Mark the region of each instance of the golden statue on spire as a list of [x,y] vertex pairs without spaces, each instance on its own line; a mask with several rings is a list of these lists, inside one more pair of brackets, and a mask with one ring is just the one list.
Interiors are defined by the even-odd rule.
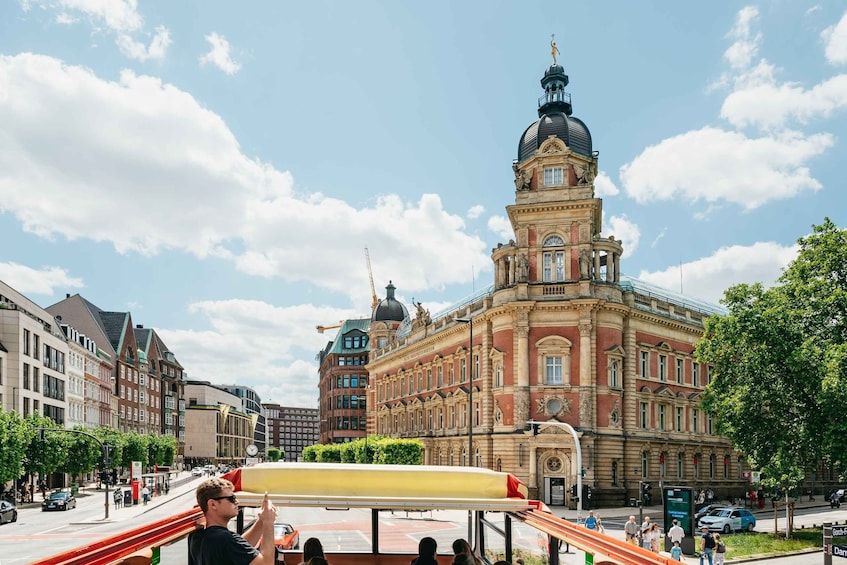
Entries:
[[553,66],[557,66],[557,57],[560,53],[555,41],[555,34],[551,34],[551,53],[553,60]]

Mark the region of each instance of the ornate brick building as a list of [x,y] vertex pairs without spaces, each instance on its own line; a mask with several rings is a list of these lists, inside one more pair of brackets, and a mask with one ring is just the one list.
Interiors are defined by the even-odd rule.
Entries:
[[[695,362],[693,350],[703,331],[703,320],[720,308],[620,275],[621,241],[601,235],[602,201],[593,194],[598,158],[587,125],[573,116],[567,74],[556,63],[544,72],[537,119],[522,134],[513,167],[515,188],[514,203],[506,207],[515,238],[493,249],[494,285],[433,317],[420,307],[414,320],[407,317],[395,330],[371,322],[369,433],[419,438],[425,443],[425,463],[447,465],[472,464],[512,472],[527,483],[536,496],[552,504],[563,504],[578,472],[584,471],[585,483],[592,487],[594,504],[615,505],[638,496],[639,482],[710,487],[720,496],[743,495],[745,462],[715,430],[698,403],[708,379],[708,368]],[[527,430],[531,420],[564,422],[576,428],[580,439],[583,470],[578,469],[571,434],[552,426],[541,426],[537,435]],[[473,425],[473,453],[468,453],[468,417]]]

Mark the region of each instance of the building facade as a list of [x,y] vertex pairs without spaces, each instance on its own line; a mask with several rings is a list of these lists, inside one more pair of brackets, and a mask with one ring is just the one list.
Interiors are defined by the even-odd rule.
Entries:
[[266,423],[266,418],[260,396],[252,388],[241,385],[219,385],[224,389],[241,399],[241,410],[246,413],[256,417],[253,442],[256,446],[261,457],[266,457],[267,438]]
[[178,447],[175,461],[178,466],[183,461],[185,442],[185,411],[186,407],[184,388],[187,377],[184,369],[156,331],[137,323],[134,330],[135,339],[139,349],[139,356],[143,355],[147,361],[147,373],[156,389],[150,389],[150,401],[153,405],[157,419],[157,433],[177,437]]
[[185,386],[185,391],[188,401],[185,418],[185,463],[188,467],[209,464],[244,465],[247,457],[246,447],[252,443],[257,419],[255,415],[248,414],[241,409],[241,399],[222,388],[205,381],[187,380]]
[[324,350],[319,353],[319,385],[320,443],[343,443],[366,437],[367,433],[367,402],[368,372],[366,366],[368,361],[369,341],[368,330],[370,319],[355,319],[344,321],[334,341],[328,343]]
[[[506,207],[515,238],[492,249],[493,285],[433,318],[419,306],[415,319],[406,319],[382,342],[387,328],[370,325],[371,432],[398,437],[414,437],[424,441],[426,463],[442,465],[474,465],[511,472],[527,483],[533,495],[551,504],[564,504],[579,472],[592,490],[595,505],[621,505],[638,494],[640,482],[711,487],[721,498],[745,493],[745,461],[716,430],[698,403],[709,378],[709,368],[696,362],[693,348],[703,333],[703,319],[721,309],[620,275],[621,241],[601,235],[602,201],[593,195],[598,159],[587,125],[573,116],[567,76],[561,66],[553,65],[544,72],[537,119],[521,135],[514,170],[514,203]],[[539,425],[537,435],[532,432],[532,421],[568,424],[578,433],[583,469],[577,469],[576,445],[567,428]],[[473,432],[469,449],[469,425]]]
[[268,447],[274,447],[284,451],[284,460],[294,462],[302,460],[302,452],[305,447],[319,443],[320,439],[320,419],[319,408],[309,408],[282,406],[278,404],[266,403],[262,405],[266,416],[267,428]]
[[32,413],[40,413],[62,426],[66,425],[68,412],[67,391],[67,370],[68,344],[57,320],[48,312],[0,280],[0,341],[3,345],[0,363],[0,405],[4,410],[15,411],[25,417]]

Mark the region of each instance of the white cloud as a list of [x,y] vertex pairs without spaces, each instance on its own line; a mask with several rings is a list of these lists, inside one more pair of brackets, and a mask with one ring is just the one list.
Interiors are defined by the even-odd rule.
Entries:
[[594,181],[595,195],[597,197],[613,196],[619,194],[619,190],[610,177],[605,172],[600,171]]
[[116,42],[121,52],[129,58],[144,62],[150,59],[156,60],[160,60],[164,59],[167,49],[171,42],[169,30],[162,26],[158,26],[150,42],[149,46],[145,46],[143,43],[136,41],[128,34],[121,34],[116,38]]
[[514,239],[514,232],[510,220],[505,216],[491,216],[488,220],[487,225],[488,229],[494,233],[504,242]]
[[[0,171],[0,210],[16,215],[26,230],[44,237],[60,236],[111,242],[118,252],[151,255],[167,248],[184,250],[202,258],[211,255],[230,260],[246,272],[291,280],[304,280],[354,297],[370,295],[365,260],[349,250],[369,246],[375,279],[380,287],[390,279],[407,293],[466,281],[468,274],[452,268],[456,264],[476,264],[490,270],[485,241],[466,233],[463,217],[445,211],[438,195],[425,194],[415,203],[404,202],[396,195],[383,195],[370,207],[357,209],[345,202],[318,194],[294,194],[292,175],[242,153],[237,140],[220,117],[199,104],[191,95],[156,78],[124,71],[116,82],[99,79],[92,71],[41,55],[0,56]],[[158,202],[156,215],[126,213],[147,208],[151,201]],[[332,264],[347,277],[326,277],[325,264]]]
[[753,34],[751,30],[751,26],[758,18],[759,13],[757,8],[753,6],[746,6],[740,10],[736,16],[736,22],[733,28],[729,34],[730,37],[735,39],[734,43],[725,51],[724,58],[729,62],[730,66],[736,69],[746,68],[750,64],[757,54],[759,45],[761,41],[761,34]]
[[784,199],[805,191],[814,191],[821,188],[821,184],[813,178],[806,164],[812,158],[822,153],[834,144],[834,137],[828,134],[805,136],[797,132],[786,131],[772,137],[750,138],[741,133],[706,127],[666,139],[646,149],[632,161],[622,166],[620,174],[626,193],[640,203],[675,198],[682,198],[693,202],[704,201],[708,203],[723,201],[734,203],[749,209],[754,209],[772,200]]
[[838,23],[825,29],[822,33],[821,36],[825,43],[825,55],[828,62],[832,64],[842,64],[847,63],[847,11],[842,16]]
[[188,313],[202,317],[210,329],[203,331],[157,329],[163,339],[173,351],[177,351],[180,364],[191,368],[189,378],[209,381],[219,384],[247,382],[267,401],[271,398],[282,404],[300,406],[315,406],[318,393],[317,364],[301,360],[304,355],[311,356],[325,347],[327,342],[335,339],[337,330],[332,330],[322,334],[317,333],[316,326],[333,324],[336,320],[354,318],[362,314],[351,310],[315,306],[307,304],[281,307],[260,301],[232,299],[228,300],[196,302],[188,306]]
[[[737,245],[718,249],[713,255],[694,261],[682,264],[682,288],[685,295],[702,299],[717,304],[727,288],[736,284],[761,282],[766,287],[774,284],[784,269],[797,255],[797,245],[785,246],[772,242],[758,242],[749,246]],[[673,266],[661,271],[652,272],[640,271],[638,278],[669,289],[679,290],[680,286],[680,266]]]
[[11,262],[0,262],[0,279],[23,295],[32,294],[53,295],[56,289],[82,288],[84,284],[81,278],[71,277],[65,269],[54,266],[45,266],[38,270],[25,265]]
[[228,75],[233,75],[240,70],[241,64],[234,61],[231,57],[231,47],[229,43],[223,36],[213,32],[205,37],[206,41],[210,44],[211,47],[209,52],[199,58],[201,65],[212,64]]
[[765,129],[781,128],[792,118],[803,124],[816,117],[827,117],[834,111],[847,105],[847,75],[842,74],[829,78],[807,90],[799,84],[790,82],[778,84],[771,78],[764,78],[757,85],[754,80],[748,81],[748,86],[734,91],[727,96],[721,108],[721,116],[737,127],[755,126]]
[[638,247],[640,239],[640,230],[637,224],[629,220],[625,213],[619,216],[612,216],[603,222],[605,227],[603,233],[607,236],[613,236],[622,243],[624,255],[630,256],[635,252]]
[[467,219],[476,219],[480,217],[484,213],[485,209],[483,205],[473,205],[468,211],[466,215]]
[[104,25],[113,31],[124,32],[140,30],[143,26],[143,19],[137,11],[137,0],[30,0],[28,4],[37,4],[43,8],[57,8],[66,14],[70,11],[76,11],[90,18],[93,23]]
[[64,12],[57,14],[55,21],[60,24],[65,25],[71,25],[76,23],[80,20],[78,18]]

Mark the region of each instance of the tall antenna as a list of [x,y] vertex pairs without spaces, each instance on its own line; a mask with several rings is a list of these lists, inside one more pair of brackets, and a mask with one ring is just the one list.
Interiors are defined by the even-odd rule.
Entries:
[[680,294],[683,294],[683,275],[681,259],[680,257],[679,264],[680,285]]
[[473,263],[471,264],[472,278],[472,292],[475,292],[475,272]]

